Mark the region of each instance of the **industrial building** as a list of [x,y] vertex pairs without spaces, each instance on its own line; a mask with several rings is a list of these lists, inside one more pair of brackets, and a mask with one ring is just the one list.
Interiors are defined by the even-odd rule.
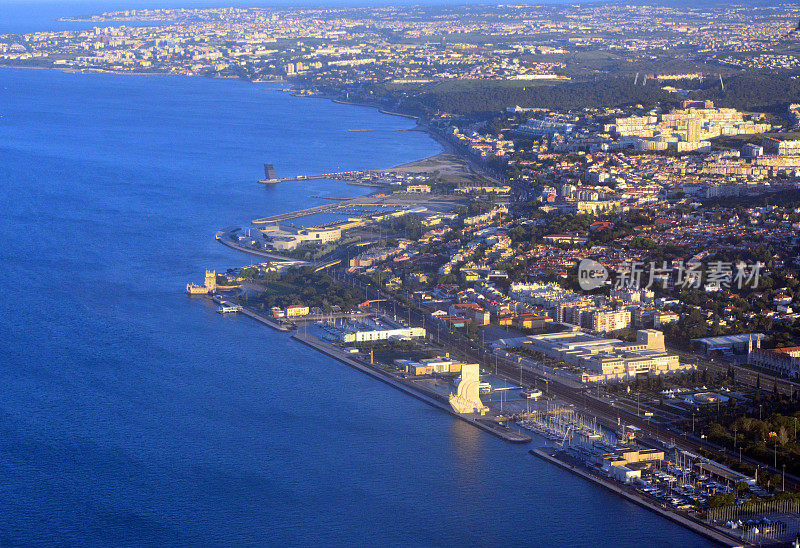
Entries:
[[426,329],[419,327],[405,327],[399,324],[380,318],[365,318],[360,320],[348,322],[343,327],[339,328],[339,338],[342,343],[357,343],[396,339],[401,339],[424,338],[426,335]]
[[270,225],[260,230],[267,239],[269,245],[276,250],[286,251],[295,249],[300,245],[304,243],[323,244],[337,241],[341,238],[342,230],[340,226],[324,227],[312,227],[308,228],[298,227],[285,227],[277,225]]
[[636,343],[625,343],[617,339],[609,339],[586,333],[574,326],[572,330],[510,339],[502,339],[493,344],[495,348],[506,348],[523,347],[582,369],[581,381],[586,382],[603,382],[616,379],[625,380],[641,374],[657,375],[693,369],[694,365],[681,364],[677,355],[666,352],[663,333],[659,331],[650,329],[638,330]]

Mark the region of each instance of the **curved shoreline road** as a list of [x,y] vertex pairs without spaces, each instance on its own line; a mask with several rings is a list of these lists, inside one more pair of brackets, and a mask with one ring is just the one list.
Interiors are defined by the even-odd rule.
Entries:
[[218,231],[215,235],[216,240],[230,248],[249,254],[265,258],[271,261],[283,263],[290,266],[312,266],[314,263],[309,262],[273,253],[258,250],[235,243],[233,239],[235,233],[242,229],[238,227],[234,227]]

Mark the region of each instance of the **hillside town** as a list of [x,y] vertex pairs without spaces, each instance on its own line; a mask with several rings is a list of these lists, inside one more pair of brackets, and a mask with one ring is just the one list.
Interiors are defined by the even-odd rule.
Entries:
[[586,51],[605,52],[623,63],[646,59],[677,58],[686,70],[659,75],[661,80],[691,78],[698,66],[715,73],[728,66],[777,70],[797,67],[797,53],[786,49],[781,40],[795,26],[800,10],[790,3],[777,8],[756,6],[691,8],[687,7],[590,5],[514,6],[407,7],[399,11],[393,7],[296,9],[276,8],[134,9],[68,19],[64,22],[96,23],[96,28],[0,36],[0,62],[21,66],[44,66],[60,68],[221,76],[260,79],[307,77],[307,82],[344,84],[378,82],[400,85],[451,79],[505,79],[531,82],[566,79],[587,70]]

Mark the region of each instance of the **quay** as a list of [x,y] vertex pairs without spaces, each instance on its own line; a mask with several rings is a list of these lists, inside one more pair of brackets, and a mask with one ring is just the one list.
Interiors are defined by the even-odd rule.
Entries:
[[424,392],[418,387],[413,386],[391,376],[372,366],[352,357],[334,346],[310,334],[297,331],[291,337],[339,361],[344,363],[432,406],[440,409],[476,427],[511,443],[527,443],[531,441],[531,437],[518,431],[499,424],[490,419],[482,418],[478,415],[473,416],[456,413],[445,398],[437,394]]
[[607,489],[642,507],[660,515],[702,536],[727,547],[739,547],[743,546],[740,540],[714,528],[673,511],[657,506],[643,497],[626,489],[621,486],[564,461],[555,456],[554,451],[549,451],[544,448],[538,448],[529,450],[529,453],[559,467]]
[[278,331],[285,332],[289,332],[291,328],[283,324],[276,322],[269,318],[259,314],[245,307],[241,307],[243,308],[239,311],[243,314],[253,319]]
[[283,182],[302,181],[319,179],[356,178],[367,172],[361,171],[344,171],[313,175],[301,175],[289,177],[264,179],[257,181],[262,184],[275,184]]
[[292,212],[256,219],[251,222],[254,224],[266,224],[279,222],[319,214],[332,212],[345,207],[345,201],[335,203],[322,205],[304,209],[298,210]]
[[333,212],[351,207],[388,208],[396,208],[401,206],[401,204],[390,203],[372,202],[367,201],[363,199],[353,199],[341,200],[336,203],[316,206],[291,212],[253,220],[252,223],[257,225],[262,224],[270,224],[303,217]]

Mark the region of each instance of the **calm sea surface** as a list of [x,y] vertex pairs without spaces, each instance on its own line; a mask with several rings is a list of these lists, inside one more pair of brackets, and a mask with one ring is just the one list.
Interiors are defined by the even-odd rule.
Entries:
[[214,242],[214,231],[261,216],[323,203],[317,196],[354,196],[364,189],[323,181],[283,184],[267,189],[256,183],[267,160],[283,175],[384,167],[439,153],[439,147],[421,132],[396,131],[412,127],[411,121],[318,99],[303,99],[241,82],[184,78],[81,75],[29,70],[0,70],[0,257],[3,280],[0,305],[0,544],[32,545],[223,545],[308,544],[650,546],[705,545],[703,539],[527,454],[527,448],[508,445],[245,318],[221,317],[211,306],[183,295],[185,282],[201,280],[204,269],[245,265],[249,259]]

